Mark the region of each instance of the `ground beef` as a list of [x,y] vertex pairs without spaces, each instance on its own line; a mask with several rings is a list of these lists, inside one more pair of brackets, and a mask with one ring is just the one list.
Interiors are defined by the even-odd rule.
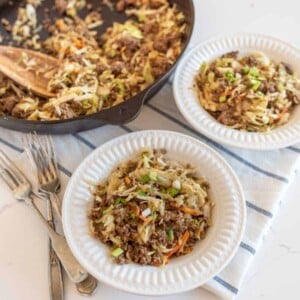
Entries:
[[292,67],[289,65],[285,63],[281,63],[284,67],[287,73],[291,75],[293,75],[294,72],[293,71]]
[[300,102],[300,94],[295,94],[291,91],[290,90],[286,90],[286,92],[288,100],[292,101],[296,104],[299,104]]
[[236,59],[238,57],[239,51],[231,51],[233,52],[229,52],[223,55],[222,54],[222,58],[232,58]]
[[263,82],[262,82],[259,88],[259,90],[265,94],[269,93],[273,93],[277,91],[277,84],[275,82],[269,81],[265,81]]
[[66,10],[67,8],[67,4],[68,4],[66,0],[55,0],[55,4],[56,8],[57,9],[59,13],[63,14]]
[[16,105],[11,112],[12,116],[18,118],[26,118],[33,112],[31,111],[26,111],[19,109],[20,108]]
[[154,58],[150,61],[152,70],[152,75],[156,78],[160,76],[162,74],[166,72],[170,65],[167,58],[166,57],[162,57],[158,56],[159,57]]
[[60,116],[56,110],[55,114],[56,116],[64,119],[72,118],[76,117],[76,114],[75,113],[68,103],[63,103],[59,106],[61,113],[61,115]]
[[11,113],[15,106],[18,102],[17,96],[11,95],[13,96],[9,96],[1,98],[0,99],[0,107],[1,111],[7,113]]
[[120,61],[117,61],[113,62],[111,66],[111,70],[114,75],[118,75],[122,73],[122,70],[126,68],[126,66],[124,62]]
[[154,49],[160,52],[165,53],[168,49],[169,48],[168,44],[168,40],[167,38],[163,38],[157,37],[159,38],[156,38],[153,45]]
[[248,65],[252,67],[254,67],[258,65],[260,65],[260,64],[255,57],[251,56],[246,56],[242,59],[242,63],[243,62]]
[[143,30],[144,34],[157,34],[159,30],[159,24],[156,22],[152,22],[150,23],[145,23],[143,27]]

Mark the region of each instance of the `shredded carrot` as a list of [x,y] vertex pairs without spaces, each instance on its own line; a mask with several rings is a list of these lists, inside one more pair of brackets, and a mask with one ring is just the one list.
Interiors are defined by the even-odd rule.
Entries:
[[138,216],[140,214],[140,210],[139,206],[136,205],[130,202],[128,202],[128,205],[133,212],[134,213]]
[[180,248],[182,249],[186,243],[190,235],[189,231],[185,231],[185,232],[181,239],[181,247]]
[[177,244],[171,251],[166,254],[167,257],[169,258],[176,253],[181,249],[183,248],[187,241],[190,235],[189,231],[185,231],[185,232],[181,238],[179,240]]
[[283,109],[283,111],[281,113],[280,112],[276,118],[276,120],[280,120],[284,115],[284,114],[288,112],[288,108],[287,108]]
[[175,203],[170,202],[170,204],[171,206],[180,210],[190,215],[195,216],[199,216],[203,213],[201,211],[189,208],[187,206],[181,205],[180,206]]
[[80,39],[76,37],[74,37],[73,39],[74,45],[77,47],[75,48],[82,49],[84,46],[84,42]]
[[240,102],[244,99],[247,94],[246,93],[242,93],[244,94],[239,95],[236,100],[236,102]]
[[203,213],[201,211],[189,208],[183,205],[182,205],[178,208],[182,211],[190,215],[195,216],[199,216]]
[[131,184],[131,180],[127,175],[124,179],[124,180],[126,184],[126,185],[130,185]]

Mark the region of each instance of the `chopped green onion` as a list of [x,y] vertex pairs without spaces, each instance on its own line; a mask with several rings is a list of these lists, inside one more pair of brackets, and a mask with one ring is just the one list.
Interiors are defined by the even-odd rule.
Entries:
[[248,66],[245,66],[243,69],[243,74],[247,75],[248,74],[250,70]]
[[120,79],[116,78],[118,79],[115,79],[115,82],[118,88],[118,92],[120,95],[124,95],[125,91],[125,88],[123,83]]
[[219,102],[222,103],[226,102],[227,101],[227,97],[224,95],[219,97]]
[[229,71],[228,70],[225,74],[226,79],[230,82],[234,82],[236,79],[236,78],[233,72]]
[[122,203],[123,204],[127,204],[127,201],[123,198],[119,197],[115,200],[114,204],[115,206]]
[[143,157],[143,161],[144,167],[149,168],[150,166],[149,161],[149,157],[148,156],[144,154]]
[[250,67],[249,74],[250,75],[256,77],[260,76],[259,75],[259,71],[256,67],[252,67],[251,69]]
[[103,99],[103,100],[107,101],[109,97],[109,94],[105,94],[107,95],[102,95]]
[[114,249],[111,253],[111,254],[113,257],[117,257],[121,255],[124,251],[124,250],[120,248],[118,248]]
[[278,82],[277,87],[278,91],[280,92],[284,92],[285,88],[284,90],[284,86],[282,82]]
[[150,179],[153,181],[157,181],[157,173],[155,171],[151,171],[149,174]]
[[111,205],[103,211],[103,215],[110,213],[112,211],[114,207],[115,206]]
[[135,219],[136,219],[137,215],[136,217],[136,214],[132,213],[130,214],[130,218]]
[[250,81],[251,87],[253,90],[257,90],[260,86],[261,85],[261,81],[260,81],[256,79],[251,79]]
[[149,183],[147,182],[151,181],[151,179],[149,175],[148,174],[144,174],[146,175],[143,175],[140,179],[142,183]]
[[137,195],[143,196],[147,196],[147,194],[143,191],[139,190],[141,191],[136,192],[139,194]]
[[172,196],[173,197],[174,197],[179,194],[179,190],[172,187],[168,189],[168,194]]
[[154,221],[157,219],[157,214],[158,213],[154,212],[152,217]]
[[174,240],[174,233],[173,229],[169,229],[167,232],[168,238],[171,242],[172,241]]

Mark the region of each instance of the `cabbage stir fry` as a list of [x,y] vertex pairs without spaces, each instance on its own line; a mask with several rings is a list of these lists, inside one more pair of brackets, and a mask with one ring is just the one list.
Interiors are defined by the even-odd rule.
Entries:
[[196,242],[205,238],[208,229],[212,224],[211,216],[213,204],[208,195],[208,183],[202,178],[196,176],[195,169],[190,166],[166,159],[164,150],[158,150],[143,149],[133,160],[120,164],[110,175],[106,182],[92,187],[94,198],[93,207],[89,215],[91,232],[95,237],[109,246],[111,250],[111,255],[116,263],[122,264],[132,262],[144,265],[160,266],[166,264],[171,257],[183,255],[191,252]]
[[235,129],[253,132],[265,132],[282,125],[288,121],[291,113],[294,106],[300,103],[300,80],[290,67],[284,63],[276,63],[262,53],[255,53],[245,56],[239,57],[239,52],[230,52],[216,59],[209,63],[203,63],[195,79],[195,88],[202,106],[206,110],[221,123]]
[[[111,8],[127,14],[129,18],[125,23],[115,23],[99,38],[96,31],[103,23],[100,9],[91,11],[84,18],[79,16],[79,11],[89,5],[87,1],[55,0],[56,8],[63,16],[46,25],[50,36],[43,43],[39,39],[39,31],[42,25],[37,23],[36,14],[40,1],[27,0],[26,8],[20,8],[18,18],[13,28],[12,33],[21,46],[41,50],[61,60],[61,67],[52,77],[49,83],[48,90],[58,95],[51,99],[43,99],[30,94],[5,77],[0,83],[0,113],[30,120],[52,120],[73,118],[82,115],[91,114],[109,108],[129,99],[146,88],[169,69],[181,52],[186,30],[185,17],[175,6],[170,4],[168,0],[155,0],[135,1],[123,0],[112,2]],[[34,61],[27,66],[34,70]],[[19,62],[26,65],[26,61],[21,57]],[[22,31],[23,26],[27,26],[26,32]]]

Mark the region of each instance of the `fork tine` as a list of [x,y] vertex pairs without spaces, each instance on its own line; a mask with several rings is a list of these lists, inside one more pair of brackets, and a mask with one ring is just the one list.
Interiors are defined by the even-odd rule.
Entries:
[[43,138],[36,135],[35,136],[35,140],[37,145],[38,143],[37,150],[39,157],[43,165],[44,175],[50,180],[52,180],[55,175],[55,174],[53,171],[53,166],[51,161],[51,157],[47,154],[47,151],[45,147],[45,143],[43,140]]
[[44,171],[44,163],[41,159],[38,150],[38,148],[34,139],[34,138],[33,134],[29,133],[31,134],[26,135],[26,138],[24,138],[24,143],[25,149],[27,153],[30,158],[32,165],[36,167],[37,171],[38,178],[39,182],[43,182],[45,180]]
[[50,136],[46,136],[46,143],[49,150],[49,152],[48,152],[50,156],[51,160],[54,170],[56,176],[58,177],[59,173],[58,170],[57,159],[54,146],[53,138]]
[[2,150],[0,150],[0,159],[2,162],[6,167],[5,169],[9,170],[12,175],[17,182],[18,183],[22,183],[27,182],[27,180],[20,170],[16,167],[14,163],[10,160]]
[[17,186],[15,182],[13,181],[11,176],[9,175],[8,174],[6,169],[2,169],[0,172],[0,176],[7,186],[12,190],[14,190]]
[[45,166],[45,174],[47,174],[49,180],[52,180],[56,178],[57,177],[56,172],[55,164],[53,162],[53,158],[51,152],[52,152],[51,147],[48,136],[46,136],[40,137],[36,135],[35,137],[36,141],[39,145],[40,155],[43,160],[44,160]]
[[26,152],[28,156],[32,166],[35,166],[35,161],[34,154],[33,154],[29,138],[29,135],[24,135],[23,138],[23,143],[25,151]]

